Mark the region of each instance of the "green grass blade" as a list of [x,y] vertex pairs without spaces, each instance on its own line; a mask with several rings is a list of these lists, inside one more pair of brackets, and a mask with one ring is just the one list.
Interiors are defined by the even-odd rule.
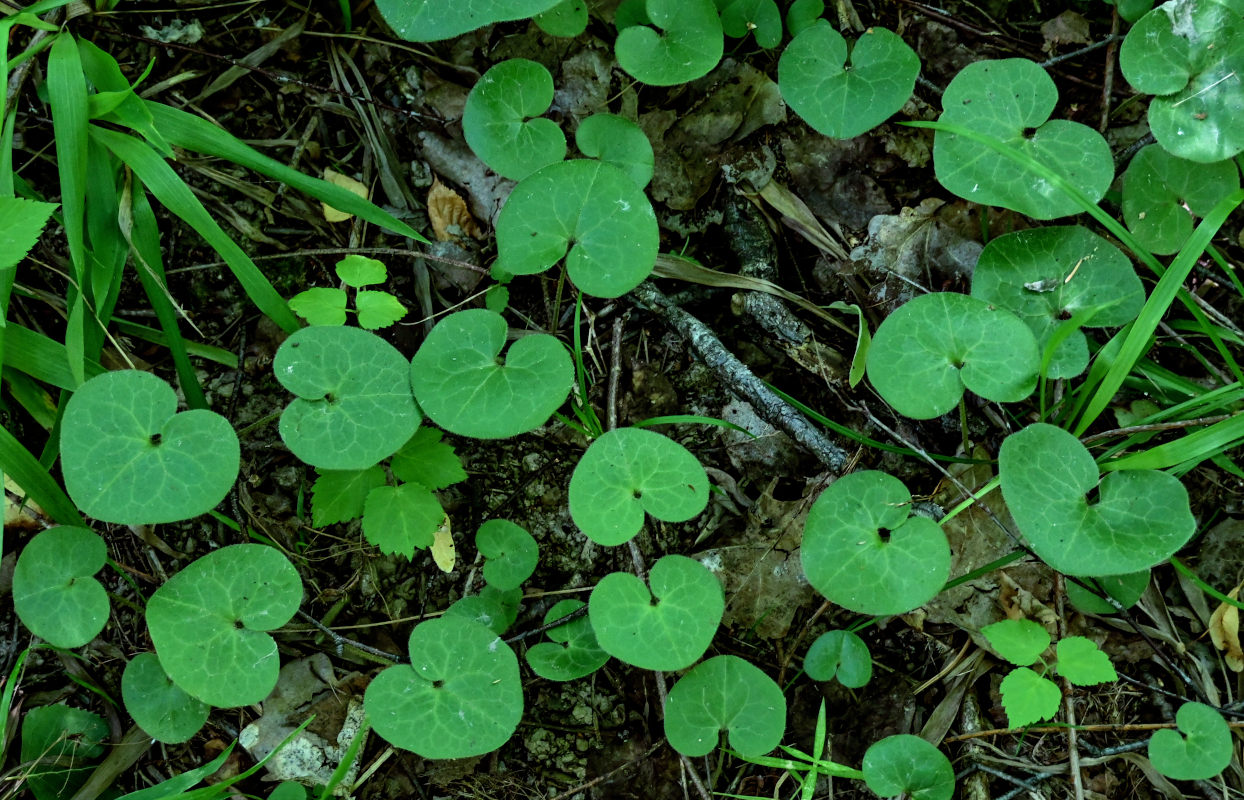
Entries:
[[0,428],[0,472],[8,475],[56,522],[67,525],[87,526],[75,506],[61,488],[51,477],[49,473],[7,429]]
[[[40,381],[62,389],[71,391],[79,385],[70,370],[65,346],[44,335],[14,323],[9,323],[6,329],[8,349],[4,366],[20,371]],[[97,363],[88,359],[85,363],[85,376],[89,378],[101,373],[105,370]]]
[[10,395],[31,417],[35,422],[49,432],[54,425],[57,417],[57,410],[51,398],[41,385],[25,373],[9,368],[4,368],[2,372],[4,380],[7,384]]
[[1148,450],[1101,463],[1100,468],[1104,471],[1132,469],[1163,469],[1177,465],[1187,468],[1244,443],[1244,411],[1232,417]]
[[[195,341],[183,339],[187,352],[191,356],[216,363],[234,370],[238,364],[237,354],[229,350]],[[169,339],[162,330],[123,319],[114,319],[112,324],[121,334],[160,346],[169,347]]]

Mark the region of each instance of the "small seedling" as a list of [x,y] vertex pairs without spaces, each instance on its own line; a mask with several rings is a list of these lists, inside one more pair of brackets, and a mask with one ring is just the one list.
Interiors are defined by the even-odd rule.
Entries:
[[523,528],[507,520],[495,519],[484,522],[477,531],[475,540],[477,549],[486,559],[482,572],[487,584],[501,590],[515,590],[532,575],[538,563],[538,546],[535,539]]
[[670,689],[665,711],[665,731],[671,746],[683,755],[694,757],[707,755],[718,746],[722,731],[728,732],[729,745],[744,758],[763,756],[780,744],[786,725],[786,702],[780,687],[764,672],[744,659],[729,654],[711,658],[695,666]]
[[1177,780],[1205,780],[1215,777],[1230,764],[1234,747],[1231,731],[1221,714],[1212,707],[1197,702],[1189,702],[1182,705],[1176,713],[1177,730],[1160,730],[1155,732],[1149,743],[1149,756],[1154,768],[1167,777]]
[[856,634],[847,630],[830,630],[819,636],[809,648],[803,664],[804,672],[814,680],[823,682],[836,678],[840,684],[848,688],[861,688],[870,681],[872,674],[872,660],[868,645]]
[[741,39],[752,33],[757,45],[765,49],[771,49],[780,45],[782,34],[782,15],[774,0],[716,0],[724,33],[731,38]]
[[73,648],[87,644],[102,631],[108,619],[110,607],[106,589],[92,576],[104,566],[107,556],[107,548],[102,538],[90,531],[79,527],[62,526],[49,529],[37,535],[26,544],[17,560],[12,577],[12,594],[14,609],[25,626],[33,633],[56,647]]
[[620,30],[615,45],[615,54],[622,69],[641,82],[659,86],[668,86],[687,82],[707,74],[720,62],[724,49],[722,24],[713,0],[647,0],[644,7],[646,19],[642,24],[634,24]]
[[[587,676],[604,665],[611,657],[600,646],[588,618],[584,616],[547,631],[546,635],[551,641],[538,643],[527,650],[526,656],[528,664],[537,675],[548,680],[567,681]],[[581,601],[568,599],[559,602],[550,609],[543,622],[547,625],[587,605]]]
[[[355,311],[359,326],[370,331],[390,326],[406,315],[407,309],[392,294],[383,291],[361,289],[365,286],[383,284],[387,278],[387,269],[382,262],[356,254],[351,254],[336,264],[335,271],[342,282],[355,289]],[[346,291],[338,288],[316,287],[302,292],[290,299],[289,306],[297,314],[307,320],[310,325],[333,326],[345,325],[348,297]]]

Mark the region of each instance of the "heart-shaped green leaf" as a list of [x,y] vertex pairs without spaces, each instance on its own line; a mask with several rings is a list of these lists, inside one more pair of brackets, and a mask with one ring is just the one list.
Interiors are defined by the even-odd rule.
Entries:
[[185,742],[201,729],[209,714],[209,706],[191,696],[168,677],[155,653],[145,652],[137,655],[127,663],[122,678],[122,695],[126,710],[140,728],[156,740],[171,744]]
[[82,787],[104,751],[103,743],[109,732],[107,723],[97,714],[58,703],[31,708],[22,719],[21,760],[24,764],[21,773],[25,787],[36,800],[62,800],[73,795]]
[[729,745],[745,758],[763,756],[780,743],[786,724],[786,703],[780,687],[764,672],[744,659],[730,654],[711,658],[693,668],[671,688],[665,710],[665,732],[671,746],[684,755],[694,757],[706,755],[717,747],[722,731],[728,731]]
[[758,46],[767,49],[775,48],[780,44],[782,35],[782,15],[774,0],[718,0],[717,5],[720,10],[722,27],[725,34],[732,38],[743,38],[751,32]]
[[1013,670],[1000,682],[999,689],[1010,728],[1017,728],[1052,718],[1057,713],[1061,700],[1061,692],[1055,683],[1025,666]]
[[[529,648],[526,654],[528,664],[536,674],[548,680],[563,681],[575,680],[590,674],[608,662],[609,655],[600,647],[588,618],[584,616],[560,627],[549,630],[546,634],[552,641],[539,643]],[[546,626],[586,605],[576,600],[563,600],[552,607],[543,619]]]
[[590,116],[582,121],[575,133],[576,146],[584,155],[616,166],[628,174],[641,189],[652,180],[654,165],[654,155],[650,141],[640,128],[633,122],[617,115],[601,113]]
[[464,758],[488,753],[502,746],[516,730],[524,706],[518,661],[512,650],[485,626],[462,618],[431,619],[416,626],[410,634],[408,648],[412,663],[387,667],[369,683],[363,702],[376,732],[390,743],[429,759]]
[[367,496],[364,507],[362,527],[365,538],[383,553],[401,555],[408,559],[413,558],[415,552],[433,546],[436,532],[444,520],[444,511],[435,494],[424,486],[414,483],[397,486],[380,486],[371,490]]
[[837,479],[814,501],[806,520],[801,551],[803,569],[812,586],[831,601],[858,613],[880,615],[905,613],[923,604],[939,592],[949,575],[951,550],[939,525],[926,517],[910,516],[911,495],[899,479],[879,471],[860,471]]
[[954,793],[955,783],[954,771],[949,759],[933,745],[917,736],[903,734],[889,736],[871,745],[865,753],[861,765],[866,785],[880,797],[896,797],[901,795],[914,800],[950,800]]
[[1025,323],[1014,314],[978,298],[955,293],[935,293],[918,296],[890,314],[878,328],[867,357],[867,375],[880,395],[899,413],[915,419],[929,419],[951,411],[960,401],[965,387],[984,398],[999,402],[1014,402],[1025,399],[1035,388],[1039,366],[1039,350],[1034,336]]
[[1221,715],[1211,707],[1197,702],[1189,702],[1182,705],[1176,713],[1177,730],[1157,730],[1149,742],[1149,758],[1155,768],[1165,776],[1178,780],[1207,780],[1216,776],[1229,765],[1232,757],[1233,741],[1229,727]]
[[95,376],[77,389],[66,405],[61,435],[62,469],[68,493],[83,512],[99,520],[128,525],[163,523],[191,518],[211,510],[225,497],[236,478],[240,462],[239,440],[227,420],[214,412],[198,409],[176,414],[177,399],[172,387],[153,374],[136,371],[116,371]]
[[706,74],[716,67],[722,56],[724,48],[722,25],[713,0],[647,0],[645,8],[648,19],[661,33],[643,24],[632,25],[620,31],[615,44],[615,52],[619,66],[637,80],[651,85],[668,86],[688,82]]
[[488,585],[504,590],[516,589],[533,574],[538,562],[538,546],[535,540],[525,529],[508,520],[494,519],[483,523],[477,531],[475,541],[478,550],[486,559],[482,572]]
[[809,648],[803,667],[806,674],[814,680],[828,681],[836,677],[840,684],[849,688],[859,688],[868,684],[872,674],[872,661],[868,646],[857,634],[846,630],[830,630],[818,637]]
[[93,576],[106,563],[107,549],[103,539],[91,531],[77,527],[63,526],[49,529],[37,535],[26,544],[17,560],[12,577],[12,597],[15,611],[25,626],[33,633],[56,647],[75,648],[87,644],[103,630],[109,615],[109,600],[104,588]]
[[560,0],[377,0],[376,6],[386,21],[398,36],[408,41],[427,42],[453,38],[481,27],[499,22],[523,19],[548,10],[558,4]]
[[643,526],[645,512],[666,522],[681,522],[691,519],[705,509],[708,499],[708,480],[702,464],[685,448],[669,438],[650,430],[635,428],[620,428],[605,433],[591,444],[574,469],[569,486],[569,509],[574,522],[592,540],[603,545],[618,545],[629,541]]
[[551,74],[539,63],[525,59],[510,59],[492,66],[473,87],[467,98],[462,117],[463,132],[471,150],[495,172],[513,180],[521,180],[542,167],[563,160],[566,153],[566,139],[559,126],[552,120],[536,116],[546,112],[553,100],[554,90]]
[[580,159],[548,165],[516,185],[498,217],[496,229],[498,256],[496,267],[512,275],[535,274],[546,270],[564,257],[569,278],[584,292],[599,297],[615,298],[633,289],[653,271],[659,243],[658,228],[652,206],[630,174],[614,165],[589,159]]
[[[1124,574],[1149,568],[1166,560],[1191,538],[1196,528],[1185,487],[1173,475],[1153,470],[1116,470],[1099,479],[1099,469],[1088,451],[1070,432],[1039,422],[1007,437],[999,453],[999,471],[1003,496],[1020,529],[1038,556],[1053,568],[1069,575],[1091,576]],[[1095,490],[1099,498],[1091,501],[1087,496]]]
[[1086,686],[1117,681],[1118,676],[1107,655],[1093,641],[1081,636],[1071,636],[1060,640],[1056,648],[1058,673],[1076,686]]
[[393,453],[414,433],[421,420],[410,390],[409,364],[398,350],[375,334],[352,327],[308,327],[295,332],[278,348],[272,364],[277,381],[298,397],[281,414],[279,429],[282,440],[299,459],[318,468],[329,470],[356,470],[368,468]]
[[275,548],[256,544],[238,544],[215,550],[193,562],[155,591],[148,602],[146,616],[151,638],[165,672],[182,689],[207,704],[219,707],[235,707],[261,702],[275,686],[280,666],[276,643],[267,632],[286,624],[297,610],[302,598],[302,586],[296,568]]
[[441,427],[453,433],[483,439],[503,438],[522,434],[541,426],[566,399],[573,381],[573,366],[564,346],[553,337],[542,333],[522,337],[509,348],[503,364],[498,359],[506,340],[507,326],[502,315],[483,309],[473,309],[448,315],[433,328],[412,360],[410,371],[414,392],[426,414]]
[[779,85],[783,98],[794,111],[818,132],[836,138],[853,138],[879,125],[899,110],[911,95],[920,69],[919,57],[898,35],[881,28],[871,28],[861,35],[848,55],[847,41],[822,18],[799,33],[784,50],[779,63]]
[[633,574],[617,572],[605,576],[594,589],[589,600],[589,617],[600,646],[613,657],[644,669],[671,671],[688,667],[702,656],[711,642],[724,612],[724,595],[717,577],[699,562],[681,555],[666,555],[653,564],[649,574],[651,589]]
[[376,465],[363,470],[321,470],[312,488],[312,520],[316,528],[352,520],[363,515],[367,497],[372,490],[385,485],[386,477],[383,467]]
[[516,621],[523,594],[520,589],[503,590],[491,585],[485,585],[478,594],[465,596],[454,603],[445,611],[444,618],[455,617],[466,619],[488,627],[498,636],[503,635]]
[[813,25],[824,11],[824,0],[795,0],[790,5],[786,13],[786,25],[789,33],[792,37],[796,37],[805,30]]
[[1105,615],[1118,613],[1115,607],[1100,595],[1107,594],[1121,605],[1124,609],[1129,608],[1137,602],[1147,587],[1150,579],[1150,570],[1146,570],[1120,575],[1100,577],[1088,582],[1092,589],[1082,587],[1077,582],[1067,581],[1066,586],[1068,600],[1079,610],[1086,613]]
[[1007,619],[986,626],[980,630],[993,649],[1004,659],[1017,666],[1026,666],[1035,663],[1051,644],[1051,636],[1043,626],[1031,620],[1025,619]]
[[[992,239],[980,255],[972,277],[972,296],[1009,310],[1025,321],[1043,350],[1063,320],[1084,309],[1100,308],[1085,325],[1091,327],[1123,326],[1136,317],[1145,300],[1144,289],[1128,258],[1110,242],[1081,226],[1049,226],[1005,234]],[[1088,346],[1083,332],[1074,330],[1056,347],[1045,374],[1051,378],[1068,378],[1082,373],[1088,364]]]
[[583,33],[589,20],[588,10],[585,0],[564,0],[546,11],[534,16],[533,20],[540,29],[551,36],[564,37],[574,37]]
[[393,457],[390,464],[393,474],[403,481],[418,483],[433,490],[439,490],[468,479],[461,462],[452,445],[442,442],[442,432],[427,426],[420,428]]
[[[938,121],[966,126],[1025,154],[1060,175],[1093,201],[1102,199],[1114,176],[1112,154],[1104,138],[1091,128],[1076,122],[1049,119],[1059,97],[1054,81],[1039,65],[1026,59],[982,60],[968,65],[950,82],[942,99],[944,111]],[[1046,179],[1028,172],[1001,154],[959,135],[937,131],[933,154],[937,178],[948,190],[972,202],[1005,207],[1039,219],[1050,219],[1083,212],[1081,206]]]
[[1160,146],[1150,145],[1139,151],[1133,158],[1123,176],[1123,219],[1139,242],[1155,254],[1173,254],[1181,247],[1193,230],[1193,219],[1205,216],[1216,204],[1240,186],[1240,176],[1237,166],[1230,160],[1208,163],[1198,163],[1173,156]]
[[1244,85],[1239,77],[1244,67],[1244,16],[1239,3],[1232,0],[1172,0],[1150,11],[1133,26],[1120,49],[1119,64],[1125,78],[1140,92],[1156,95],[1149,103],[1148,118],[1150,129],[1158,142],[1173,155],[1199,162],[1214,162],[1229,158],[1244,150],[1244,129],[1239,124],[1239,114],[1244,105]]

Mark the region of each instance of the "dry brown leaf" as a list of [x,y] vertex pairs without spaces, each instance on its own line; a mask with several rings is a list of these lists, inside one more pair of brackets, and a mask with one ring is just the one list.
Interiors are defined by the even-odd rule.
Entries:
[[452,572],[456,563],[456,551],[452,536],[450,520],[446,514],[441,525],[434,534],[434,542],[430,549],[434,561],[440,570],[447,573]]
[[427,207],[428,215],[435,237],[439,241],[457,240],[464,234],[479,239],[483,237],[483,232],[470,212],[464,199],[453,190],[441,183],[437,178],[434,182],[427,195]]
[[[1211,614],[1209,630],[1212,642],[1216,648],[1223,652],[1227,666],[1232,670],[1238,672],[1244,671],[1244,650],[1242,650],[1239,635],[1240,610],[1235,606],[1224,602]],[[1228,595],[1231,599],[1238,599],[1241,588],[1244,584],[1236,586]]]
[[[369,199],[369,192],[367,186],[358,180],[330,169],[326,168],[323,173],[324,180],[331,184],[345,189],[364,199]],[[354,215],[339,210],[325,203],[322,203],[324,217],[329,222],[340,222],[350,220]]]
[[6,533],[21,530],[33,532],[43,529],[42,521],[47,515],[39,505],[25,496],[25,492],[6,473],[3,477],[4,499],[4,519],[3,528]]

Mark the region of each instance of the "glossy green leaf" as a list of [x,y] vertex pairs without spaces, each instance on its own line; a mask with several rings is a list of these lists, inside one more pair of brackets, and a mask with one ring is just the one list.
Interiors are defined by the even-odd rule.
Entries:
[[131,525],[171,522],[191,518],[211,510],[226,496],[238,473],[241,447],[230,423],[221,415],[203,409],[177,413],[177,396],[168,384],[151,373],[127,370],[105,373],[85,382],[67,402],[61,435],[62,468],[67,490],[82,512],[102,521]]
[[644,669],[671,671],[687,668],[702,656],[711,642],[724,612],[724,597],[721,585],[715,575],[697,561],[680,555],[666,555],[653,564],[648,577],[651,588],[633,574],[617,572],[606,575],[597,585],[589,598],[589,617],[600,646],[613,657]]
[[72,797],[84,783],[105,751],[103,744],[109,733],[107,722],[94,713],[62,704],[31,707],[22,718],[21,747],[22,775],[25,787],[36,800],[61,800]]
[[517,184],[498,217],[496,229],[499,268],[514,276],[541,273],[565,257],[567,273],[576,286],[588,294],[612,299],[630,291],[653,272],[659,243],[658,225],[651,204],[628,172],[610,164],[586,158],[549,165]]
[[[588,617],[584,616],[546,632],[547,637],[553,641],[535,644],[527,650],[526,659],[533,672],[545,679],[557,681],[569,681],[584,677],[596,671],[609,660],[609,655],[600,647]],[[544,618],[545,626],[563,617],[586,605],[582,601],[567,599],[559,602],[551,608]]]
[[137,655],[127,663],[121,681],[122,696],[126,710],[140,728],[156,740],[171,744],[185,742],[201,729],[209,714],[209,706],[191,696],[169,678],[155,653],[145,652]]
[[275,641],[268,633],[287,623],[298,609],[302,596],[301,580],[295,568],[276,548],[255,544],[238,544],[217,549],[194,561],[156,590],[148,602],[146,615],[150,636],[167,675],[187,693],[212,706],[233,707],[260,703],[277,683],[279,658]]
[[687,82],[707,74],[721,61],[724,48],[722,25],[713,0],[647,0],[645,8],[647,17],[654,27],[641,24],[629,26],[619,32],[615,45],[615,51],[619,67],[638,80],[651,85],[668,86]]
[[1027,666],[1037,661],[1051,643],[1051,636],[1044,627],[1036,622],[1026,619],[1007,619],[982,627],[981,632],[999,656],[1017,666]]
[[375,330],[388,327],[404,317],[407,313],[407,308],[393,295],[385,291],[361,290],[356,293],[355,300],[359,327],[369,330]]
[[950,800],[954,794],[955,782],[954,770],[948,758],[933,745],[919,737],[911,735],[892,735],[872,744],[865,753],[861,765],[866,785],[880,797],[904,796],[913,800]]
[[910,515],[911,495],[899,479],[879,471],[862,471],[843,476],[829,486],[812,505],[805,524],[801,554],[803,569],[812,586],[831,601],[858,613],[880,615],[906,613],[936,596],[950,574],[950,548],[940,527],[928,518]]
[[815,681],[828,681],[836,677],[839,683],[849,688],[860,688],[868,683],[872,675],[872,660],[868,646],[857,634],[846,630],[830,630],[819,636],[809,648],[803,666],[805,673]]
[[352,327],[309,327],[295,332],[278,348],[273,361],[274,374],[281,385],[298,397],[283,411],[278,428],[283,441],[300,460],[319,468],[329,470],[353,470],[369,468],[393,453],[412,435],[421,421],[411,393],[408,362],[396,348],[374,334]]
[[508,520],[493,519],[482,523],[476,534],[475,541],[477,549],[486,559],[482,572],[487,584],[502,590],[516,589],[533,574],[538,562],[538,546],[534,538],[523,528]]
[[798,34],[783,52],[779,64],[779,84],[783,98],[794,111],[818,132],[836,138],[853,138],[879,125],[898,111],[911,96],[920,68],[919,57],[898,35],[882,28],[871,28],[861,35],[849,53],[845,39],[824,20],[817,20]]
[[385,471],[377,464],[362,470],[317,470],[318,476],[312,487],[312,522],[317,527],[323,527],[331,524],[351,521],[363,514],[365,501],[372,490],[385,484]]
[[603,545],[619,545],[628,541],[642,529],[646,513],[667,522],[684,522],[704,511],[708,501],[708,478],[698,459],[681,445],[665,436],[649,430],[636,428],[620,428],[606,433],[591,444],[574,469],[569,486],[569,509],[574,522],[592,540]]
[[424,486],[414,483],[408,483],[398,486],[378,486],[367,495],[364,507],[362,526],[364,537],[383,553],[401,555],[409,559],[414,557],[416,551],[428,548],[433,544],[436,531],[445,518],[444,510],[435,494]]
[[1098,468],[1089,452],[1070,432],[1039,422],[1007,437],[1000,450],[999,467],[1003,496],[1020,529],[1038,556],[1057,571],[1080,576],[1115,575],[1143,570],[1165,561],[1190,539],[1196,529],[1186,490],[1178,479],[1166,473],[1148,470],[1119,470],[1099,478]]
[[503,590],[491,585],[485,585],[478,594],[463,597],[451,605],[445,612],[444,617],[455,617],[469,620],[485,626],[498,636],[503,636],[516,621],[523,594],[521,589]]
[[786,725],[786,703],[780,687],[764,672],[744,659],[730,654],[711,658],[693,668],[670,689],[664,719],[666,735],[672,747],[684,755],[694,757],[707,755],[718,746],[721,732],[727,731],[730,747],[744,757],[763,756],[780,743]]
[[[1129,608],[1137,602],[1147,587],[1150,579],[1150,569],[1127,574],[1101,577],[1089,582],[1089,585],[1114,599],[1124,608]],[[1078,609],[1083,612],[1101,615],[1117,614],[1115,607],[1097,593],[1069,580],[1066,585],[1068,600]]]
[[540,29],[551,36],[564,37],[574,37],[583,33],[588,23],[589,16],[585,0],[563,0],[547,11],[534,15],[533,20]]
[[956,293],[932,293],[918,296],[888,315],[875,332],[868,356],[867,373],[878,393],[900,414],[917,419],[930,419],[951,411],[959,402],[965,387],[984,398],[999,402],[1017,402],[1029,396],[1035,387],[1039,368],[1039,351],[1034,336],[1025,323],[1008,310],[998,308],[981,299]]
[[[1144,289],[1128,258],[1107,240],[1081,226],[1049,226],[1005,234],[992,239],[982,252],[972,275],[972,296],[1013,312],[1028,325],[1043,352],[1062,321],[1085,309],[1099,308],[1086,325],[1090,327],[1122,326],[1136,317],[1145,300]],[[1046,372],[1049,378],[1069,378],[1084,372],[1090,355],[1084,333],[1075,329],[1056,347]]]
[[387,269],[383,262],[360,254],[350,254],[338,261],[334,268],[337,275],[346,285],[355,288],[384,283],[387,279]]
[[425,426],[418,429],[415,433],[392,458],[390,467],[394,475],[403,481],[418,483],[433,490],[439,490],[466,480],[467,476],[460,459],[452,446],[442,441],[443,433],[435,428]]
[[566,139],[556,122],[537,116],[547,111],[553,99],[554,90],[552,77],[546,68],[539,63],[525,59],[509,59],[493,66],[481,77],[468,95],[462,118],[463,131],[470,149],[496,173],[514,180],[521,180],[546,165],[562,161],[566,153]]
[[1060,639],[1056,648],[1058,673],[1076,686],[1087,686],[1116,681],[1118,676],[1107,655],[1093,641],[1081,636],[1074,636]]
[[515,731],[523,711],[522,683],[516,656],[488,627],[463,619],[449,618],[424,621],[411,631],[408,648],[412,663],[388,667],[373,679],[365,692],[364,703],[375,732],[392,744],[429,759],[464,758],[489,753],[504,744]]
[[732,38],[742,38],[751,33],[754,37],[757,45],[766,49],[772,49],[780,45],[782,34],[782,15],[774,0],[728,0],[721,9],[721,22],[724,34]]
[[786,26],[789,33],[792,37],[796,37],[814,24],[824,11],[824,0],[795,0],[789,7],[786,13]]
[[1164,775],[1175,780],[1207,780],[1216,776],[1229,765],[1232,757],[1233,739],[1226,721],[1214,708],[1200,703],[1189,702],[1182,705],[1176,713],[1177,730],[1157,730],[1149,742],[1149,758],[1155,768]]
[[1026,667],[1020,667],[1013,670],[1002,680],[999,689],[1010,728],[1017,728],[1050,719],[1058,712],[1061,700],[1061,692],[1055,683]]
[[408,41],[426,42],[450,39],[484,26],[499,22],[523,19],[548,10],[558,4],[559,0],[377,0],[376,6],[385,20],[398,36]]
[[345,324],[346,316],[347,294],[338,288],[313,287],[297,294],[289,300],[289,307],[296,314],[306,320],[309,325],[318,326],[340,326]]
[[504,438],[528,432],[543,424],[566,399],[573,381],[573,366],[564,346],[550,335],[537,334],[520,337],[508,350],[502,364],[499,357],[506,340],[507,326],[503,317],[483,308],[449,314],[435,326],[412,359],[410,374],[414,392],[424,412],[440,427],[459,435],[485,439]]
[[[1026,59],[978,60],[960,71],[945,90],[941,122],[965,125],[1033,158],[1068,181],[1095,202],[1103,197],[1114,176],[1112,154],[1104,138],[1088,126],[1066,120],[1049,120],[1059,97],[1054,81],[1040,66]],[[937,179],[952,193],[972,202],[1005,207],[1041,220],[1082,213],[1078,203],[1044,178],[1031,174],[1005,157],[966,138],[938,130],[935,135],[933,156]]]
[[28,542],[19,555],[12,577],[12,597],[14,609],[24,625],[34,634],[55,646],[68,649],[83,646],[95,638],[103,629],[108,619],[110,606],[106,590],[93,576],[105,565],[107,550],[104,540],[90,530],[62,525],[43,531]]
[[628,174],[641,189],[649,183],[653,176],[654,156],[651,144],[647,137],[636,124],[620,116],[604,113],[592,114],[581,122],[575,134],[577,147],[584,155],[617,166]]
[[1139,151],[1133,158],[1123,176],[1123,219],[1138,241],[1152,252],[1159,255],[1176,253],[1192,233],[1194,218],[1204,217],[1216,204],[1240,187],[1239,170],[1231,160],[1208,163],[1198,163],[1173,156],[1160,146],[1150,145]]

